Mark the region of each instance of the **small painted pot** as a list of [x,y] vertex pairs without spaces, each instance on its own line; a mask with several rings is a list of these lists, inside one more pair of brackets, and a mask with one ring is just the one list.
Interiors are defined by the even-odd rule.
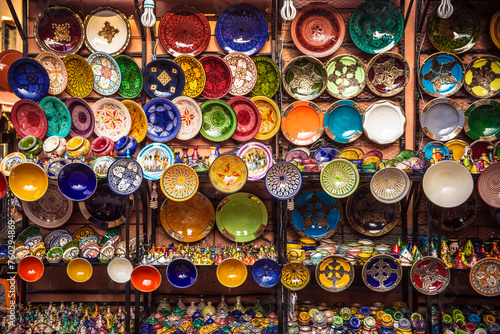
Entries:
[[52,137],[47,138],[44,143],[43,145],[43,149],[47,157],[52,158],[64,157],[67,147],[67,142],[63,137],[55,136],[50,136]]
[[92,143],[92,150],[95,156],[99,157],[101,156],[112,155],[112,152],[114,148],[114,142],[110,139],[104,136],[103,136],[96,138]]
[[26,157],[31,158],[38,155],[42,151],[43,145],[42,141],[38,138],[33,136],[28,136],[21,139],[18,144],[18,147],[21,153],[23,153]]
[[74,157],[78,158],[83,156],[84,158],[89,153],[91,148],[90,143],[87,139],[80,136],[79,136],[71,138],[68,142],[67,147],[67,152],[69,157]]
[[115,150],[117,158],[120,157],[127,157],[127,152],[128,150],[130,156],[133,156],[137,150],[138,145],[137,141],[134,137],[126,136],[122,136],[115,144]]

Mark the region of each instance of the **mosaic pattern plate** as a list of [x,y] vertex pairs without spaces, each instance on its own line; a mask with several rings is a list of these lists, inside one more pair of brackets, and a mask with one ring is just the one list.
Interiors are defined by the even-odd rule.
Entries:
[[237,125],[237,118],[235,112],[227,102],[220,100],[207,100],[201,104],[200,108],[201,108],[203,116],[203,123],[200,132],[202,136],[211,141],[220,142],[229,139],[235,132]]
[[94,82],[94,75],[92,69],[85,59],[78,55],[69,55],[62,58],[67,71],[68,77],[68,84],[65,90],[71,95],[77,97],[84,98],[88,96],[91,92],[93,88]]
[[246,163],[238,156],[231,154],[224,154],[215,159],[214,161],[210,166],[209,177],[210,181],[216,190],[226,193],[231,193],[239,191],[246,183],[248,176],[248,171]]
[[208,99],[219,99],[227,95],[232,86],[232,74],[231,69],[225,61],[221,57],[210,55],[203,57],[199,60],[203,66],[206,76],[205,88],[200,95]]
[[315,58],[310,56],[299,56],[289,62],[283,71],[283,85],[287,93],[292,97],[298,100],[305,101],[314,99],[320,96],[326,88],[327,84],[327,71],[322,62]]
[[94,113],[95,121],[95,125],[94,130],[97,136],[104,136],[116,142],[120,138],[128,134],[131,128],[131,117],[127,108],[120,102],[114,99],[105,98],[97,101],[93,104],[92,109]]
[[299,192],[302,186],[302,174],[296,165],[288,162],[281,162],[273,165],[266,174],[265,179],[265,186],[270,195],[279,200],[287,200],[296,196]]
[[261,115],[261,122],[260,127],[257,133],[254,138],[258,140],[265,140],[271,138],[279,131],[281,123],[281,113],[278,107],[274,101],[264,96],[256,96],[251,98],[251,99],[257,106]]
[[160,183],[162,191],[168,199],[175,201],[185,201],[191,198],[198,192],[199,182],[198,176],[195,170],[187,165],[183,164],[173,164],[165,169],[161,176]]
[[248,180],[253,181],[259,180],[264,178],[267,172],[271,166],[273,162],[272,154],[270,149],[265,145],[261,143],[257,142],[251,142],[242,146],[238,151],[237,155],[246,163],[248,170]]
[[47,72],[50,81],[48,93],[52,95],[57,95],[63,92],[66,88],[68,81],[68,77],[65,65],[59,56],[52,52],[48,51],[45,51],[38,54],[35,59],[37,61],[44,67]]
[[486,258],[477,262],[472,268],[469,275],[470,284],[476,292],[483,296],[490,297],[494,297],[500,295],[500,260],[496,258]]
[[370,181],[370,190],[373,196],[379,201],[383,203],[390,204],[398,202],[405,198],[410,188],[410,181],[406,173],[401,169],[394,167],[387,167],[380,170],[374,174]]
[[181,124],[181,116],[179,111],[175,104],[171,101],[163,98],[154,98],[145,104],[143,108],[148,122],[147,136],[152,140],[158,142],[165,142],[174,138],[180,130]]
[[93,87],[96,92],[102,95],[107,96],[111,95],[117,92],[121,84],[121,74],[119,66],[113,57],[104,52],[93,52],[87,59],[87,61],[91,67],[94,75],[94,85]]
[[70,113],[67,107],[62,101],[55,97],[50,96],[46,97],[39,102],[40,107],[44,110],[47,119],[48,125],[47,134],[46,132],[47,137],[54,136],[65,137],[69,134],[71,127],[72,122]]
[[175,104],[179,111],[181,116],[181,124],[180,129],[176,136],[177,139],[184,140],[189,140],[195,137],[200,131],[202,125],[203,119],[202,112],[200,107],[196,101],[189,97],[185,96],[180,96],[171,101]]
[[496,95],[500,92],[500,58],[492,56],[481,56],[468,64],[465,71],[464,86],[467,92],[478,99],[485,98],[490,98]]
[[494,100],[484,99],[470,104],[465,113],[465,124],[464,129],[468,136],[474,140],[491,141],[500,138],[500,103]]
[[363,118],[363,128],[366,135],[369,139],[379,144],[387,144],[395,142],[398,139],[404,134],[406,123],[406,119],[401,107],[391,101],[385,100],[381,100],[376,102],[375,102],[366,109]]
[[90,166],[96,175],[96,177],[101,179],[107,177],[108,170],[111,165],[115,160],[115,159],[109,156],[101,156],[94,160]]
[[500,209],[500,185],[498,184],[498,180],[500,177],[500,164],[492,164],[481,173],[479,178],[477,182],[477,186],[478,192],[482,200],[488,205],[494,208]]
[[143,173],[141,165],[134,159],[128,158],[124,158],[116,160],[112,163],[107,172],[107,183],[112,191],[119,195],[130,195],[139,189],[142,183],[143,177]]
[[344,159],[334,159],[325,165],[321,172],[320,177],[321,186],[327,194],[335,198],[343,198],[349,196],[357,189],[359,182],[359,174],[356,166],[352,163]]
[[330,292],[339,292],[348,288],[354,280],[355,275],[354,268],[346,258],[336,255],[331,255],[321,260],[321,261],[316,267],[315,274],[316,280],[323,289]]
[[8,72],[8,82],[10,88],[15,95],[21,99],[28,99],[36,102],[42,99],[48,92],[50,84],[50,80],[47,72],[43,66],[38,62],[29,58],[19,58],[10,65]]
[[418,80],[424,92],[435,97],[447,97],[456,93],[462,86],[464,79],[464,69],[462,61],[454,54],[444,52],[440,52],[429,56],[420,67]]
[[231,87],[229,90],[229,94],[237,96],[245,95],[251,92],[255,86],[257,79],[258,74],[257,69],[253,61],[250,57],[243,53],[237,52],[232,52],[224,57],[223,59],[227,64],[231,70],[232,78],[232,82]]
[[144,147],[140,152],[137,157],[137,161],[141,166],[143,170],[144,176],[147,180],[159,180],[164,170],[169,166],[173,164],[174,158],[172,151],[164,144],[160,143],[153,143]]
[[181,94],[185,88],[186,80],[183,69],[176,63],[167,59],[159,59],[150,61],[142,71],[143,79],[144,80],[143,87],[144,91],[152,98],[158,98],[173,99]]
[[324,131],[323,122],[323,113],[315,103],[306,101],[296,101],[289,105],[283,113],[281,121],[281,129],[283,134],[288,140],[294,144],[303,146],[312,144],[313,143],[320,138]]
[[146,137],[148,129],[148,122],[145,114],[141,106],[135,102],[131,100],[123,100],[122,103],[128,110],[130,114],[131,118],[131,127],[128,135],[136,139],[138,143],[142,142]]
[[366,286],[372,290],[378,292],[385,292],[393,290],[399,283],[403,274],[401,266],[398,259],[390,255],[382,254],[371,257],[365,264],[362,270],[362,277]]
[[425,134],[432,140],[447,141],[456,137],[461,131],[464,125],[465,119],[464,113],[461,106],[454,100],[446,98],[436,98],[426,104],[420,115],[420,124]]
[[280,73],[277,66],[270,58],[262,56],[253,58],[253,61],[257,69],[257,81],[254,88],[251,92],[251,97],[260,96],[265,96],[271,98],[275,95],[278,90],[280,86]]
[[327,109],[324,116],[323,123],[326,134],[333,140],[340,143],[349,143],[354,141],[360,137],[363,132],[362,121],[364,110],[355,102],[347,100],[342,100],[334,103]]
[[119,67],[121,75],[121,82],[119,88],[117,92],[122,97],[131,99],[137,97],[140,93],[143,86],[143,82],[142,73],[140,68],[136,61],[132,58],[128,56],[124,55],[119,55],[114,58]]
[[260,286],[265,288],[269,288],[273,287],[280,282],[281,274],[281,269],[277,262],[270,259],[265,258],[259,260],[252,265],[252,276],[255,282]]
[[407,61],[399,54],[391,52],[384,52],[373,57],[368,64],[366,70],[366,83],[369,89],[375,94],[382,97],[387,97],[394,96],[402,92],[406,86],[410,78],[410,70]]
[[77,97],[73,97],[65,101],[65,104],[70,114],[71,118],[71,126],[69,134],[72,137],[80,136],[84,138],[88,138],[93,134],[95,122],[94,115],[92,110],[88,103],[84,100]]
[[304,265],[300,263],[290,263],[283,266],[281,273],[281,278],[280,280],[284,287],[288,289],[293,291],[297,291],[302,289],[306,287],[309,283],[310,279],[310,274],[308,268]]
[[173,61],[181,67],[184,72],[186,83],[181,95],[190,97],[194,98],[200,95],[204,89],[206,81],[206,76],[205,71],[201,63],[195,58],[191,56],[185,55],[177,56]]
[[419,260],[412,265],[410,276],[410,280],[415,288],[421,293],[425,295],[436,295],[444,291],[450,282],[450,271],[444,262],[438,258],[427,256]]
[[261,114],[257,106],[253,101],[246,97],[232,97],[228,102],[233,109],[236,114],[237,118],[237,126],[232,138],[238,141],[247,141],[252,139],[256,135],[260,128],[261,120]]
[[358,95],[364,88],[366,84],[365,77],[366,70],[362,61],[357,57],[350,55],[337,55],[330,60],[326,65],[327,78],[326,87],[328,93],[332,96],[338,99],[350,99]]
[[12,108],[10,119],[15,130],[18,135],[23,138],[31,135],[41,139],[45,137],[48,127],[47,118],[44,111],[37,103],[27,99],[23,99],[16,102]]

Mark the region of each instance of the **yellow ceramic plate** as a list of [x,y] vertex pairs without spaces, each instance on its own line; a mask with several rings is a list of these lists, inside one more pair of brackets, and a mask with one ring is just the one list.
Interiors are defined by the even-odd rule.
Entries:
[[40,199],[46,192],[48,188],[48,178],[43,169],[35,163],[21,163],[13,168],[9,177],[9,185],[13,194],[21,200],[31,202]]
[[232,288],[238,287],[244,283],[246,279],[248,274],[247,269],[244,263],[238,259],[232,258],[228,258],[220,263],[217,267],[216,274],[218,279],[221,284],[227,287]]
[[460,140],[450,140],[444,145],[450,150],[452,150],[454,160],[458,162],[463,156],[465,152],[464,146],[470,145],[465,142],[466,141]]
[[284,286],[290,290],[296,291],[305,288],[308,284],[310,280],[310,274],[308,268],[304,265],[300,263],[289,263],[282,268],[281,282]]
[[230,154],[224,154],[217,158],[210,167],[209,176],[210,181],[215,188],[220,191],[226,193],[231,193],[236,192],[244,186],[248,177],[248,170],[245,162],[238,156]]
[[93,271],[92,265],[85,259],[81,258],[73,258],[67,266],[67,275],[74,281],[78,283],[82,283],[88,281],[92,277]]
[[64,57],[63,61],[67,71],[68,79],[66,90],[70,95],[77,97],[84,98],[88,96],[91,92],[93,88],[94,84],[94,75],[92,69],[86,60],[82,57],[75,54],[71,54]]
[[183,92],[180,94],[182,95],[194,98],[200,95],[204,89],[206,82],[206,76],[205,71],[201,63],[195,58],[191,56],[186,55],[177,56],[173,61],[177,63],[183,70],[185,75],[185,81],[186,83]]
[[330,292],[339,292],[348,288],[352,283],[354,279],[354,269],[348,260],[341,256],[336,255],[332,255],[323,259],[316,267],[315,274],[318,284],[324,289]]
[[138,143],[143,141],[146,136],[148,128],[148,124],[146,116],[141,106],[135,102],[131,100],[123,100],[122,102],[128,110],[130,114],[132,122],[130,130],[128,136],[134,137]]
[[260,128],[258,132],[254,138],[258,140],[265,140],[273,137],[278,131],[280,127],[281,121],[281,114],[278,107],[274,101],[267,97],[261,96],[257,96],[250,99],[257,105],[261,114],[261,123]]
[[360,149],[356,147],[348,147],[344,149],[343,149],[339,155],[340,158],[345,158],[349,160],[362,159],[363,155],[364,157],[364,152]]
[[26,162],[26,157],[21,153],[16,152],[8,154],[1,162],[0,167],[0,168],[2,172],[5,176],[9,176],[13,168],[18,165],[22,163]]
[[161,189],[167,198],[174,201],[186,201],[195,195],[199,186],[199,179],[197,174],[194,169],[187,165],[181,164],[174,164],[165,169],[160,180]]
[[490,98],[496,95],[500,92],[500,58],[486,55],[478,58],[469,63],[465,71],[464,82],[464,87],[468,93],[477,98],[483,99]]

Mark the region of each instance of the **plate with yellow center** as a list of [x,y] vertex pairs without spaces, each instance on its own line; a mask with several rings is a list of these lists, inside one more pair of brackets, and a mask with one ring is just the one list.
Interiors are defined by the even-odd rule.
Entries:
[[323,259],[316,267],[315,274],[318,284],[324,289],[330,292],[339,292],[348,288],[353,282],[355,274],[354,269],[350,262],[344,257],[336,255],[332,255]]
[[161,189],[167,198],[173,201],[186,201],[195,195],[199,186],[199,181],[198,176],[194,169],[184,164],[174,164],[165,169],[160,179]]
[[201,63],[195,58],[191,56],[185,55],[177,56],[173,61],[181,67],[184,72],[186,83],[184,89],[181,94],[182,95],[194,98],[200,95],[205,88],[206,80],[206,76],[205,71]]

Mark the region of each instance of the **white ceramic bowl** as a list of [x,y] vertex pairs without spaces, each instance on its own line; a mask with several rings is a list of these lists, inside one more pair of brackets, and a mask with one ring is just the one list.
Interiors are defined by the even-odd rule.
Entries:
[[124,283],[128,282],[131,278],[131,274],[133,270],[133,266],[129,260],[124,258],[115,258],[107,265],[107,271],[109,276],[114,282],[119,283]]
[[403,135],[405,129],[406,121],[402,108],[391,101],[386,100],[382,100],[374,103],[367,108],[363,116],[363,128],[367,137],[374,142],[380,144],[387,144],[395,142],[400,137]]

